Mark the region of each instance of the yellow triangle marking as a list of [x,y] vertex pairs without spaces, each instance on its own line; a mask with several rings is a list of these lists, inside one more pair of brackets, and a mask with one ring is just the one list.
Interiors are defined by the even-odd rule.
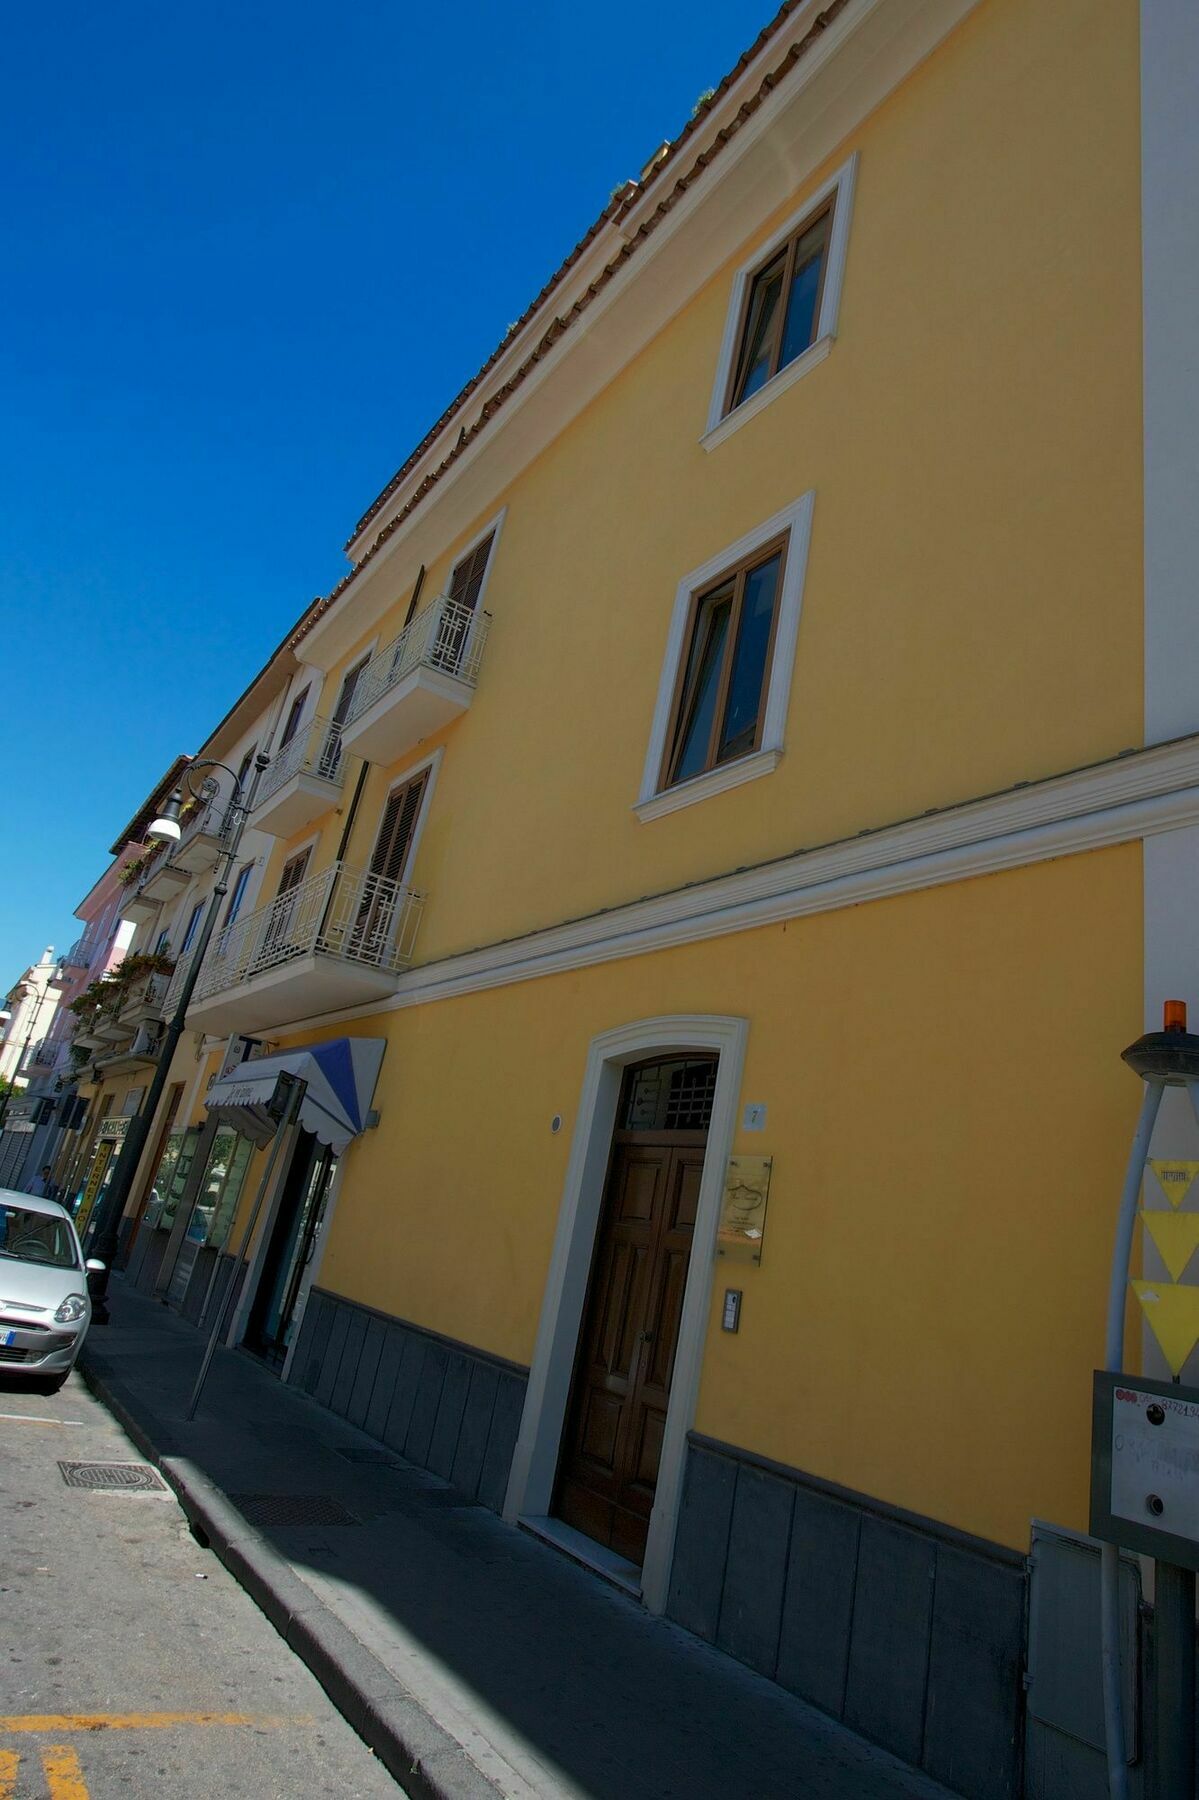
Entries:
[[1199,1287],[1134,1280],[1132,1285],[1147,1320],[1164,1354],[1173,1375],[1178,1376],[1199,1339]]
[[1173,1208],[1177,1209],[1186,1198],[1192,1184],[1199,1175],[1199,1161],[1150,1159],[1149,1166],[1153,1171],[1164,1194]]
[[1199,1243],[1199,1212],[1182,1212],[1142,1211],[1142,1217],[1146,1230],[1164,1261],[1172,1281],[1179,1282]]

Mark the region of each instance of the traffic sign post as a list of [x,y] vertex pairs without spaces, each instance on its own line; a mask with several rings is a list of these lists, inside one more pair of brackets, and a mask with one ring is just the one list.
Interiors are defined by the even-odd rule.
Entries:
[[1137,1205],[1147,1167],[1152,1165],[1176,1221],[1193,1217],[1178,1212],[1197,1171],[1191,1163],[1149,1163],[1150,1142],[1165,1087],[1185,1087],[1199,1122],[1199,1037],[1187,1033],[1185,1003],[1167,1001],[1163,1031],[1143,1035],[1122,1056],[1145,1083],[1144,1100],[1128,1166],[1118,1220],[1109,1293],[1105,1371],[1096,1371],[1093,1398],[1091,1533],[1103,1542],[1102,1593],[1104,1696],[1111,1800],[1126,1800],[1128,1785],[1118,1652],[1118,1547],[1123,1546],[1155,1557],[1155,1700],[1153,1718],[1153,1793],[1156,1800],[1194,1800],[1196,1767],[1194,1683],[1196,1572],[1199,1567],[1199,1389],[1182,1388],[1178,1379],[1199,1337],[1199,1289],[1179,1282],[1197,1242],[1187,1224],[1156,1223],[1146,1227],[1173,1278],[1170,1282],[1136,1281],[1131,1285],[1175,1378],[1171,1384],[1128,1374],[1122,1370],[1124,1323]]

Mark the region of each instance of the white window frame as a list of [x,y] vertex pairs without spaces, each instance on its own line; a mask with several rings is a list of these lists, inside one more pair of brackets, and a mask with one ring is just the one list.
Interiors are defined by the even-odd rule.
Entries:
[[[275,725],[267,751],[270,756],[278,755],[285,746],[281,741],[294,701],[302,695],[303,701],[292,738],[297,738],[315,712],[317,701],[324,679],[322,672],[308,665],[301,665],[290,685]],[[298,688],[302,679],[307,686]]]
[[[827,357],[836,337],[858,159],[856,152],[831,178],[805,200],[802,206],[740,266],[734,277],[706,426],[700,441],[706,452],[714,449]],[[821,304],[812,344],[799,356],[776,373],[758,392],[726,413],[725,406],[743,323],[746,295],[752,280],[809,217],[821,210],[831,197],[833,206]]]
[[[639,795],[633,811],[644,823],[773,771],[783,754],[815,494],[813,489],[685,576],[677,586]],[[786,531],[788,539],[778,598],[778,616],[767,683],[761,743],[756,750],[668,788],[660,787],[681,661],[686,653],[695,595]]]
[[[490,584],[496,560],[502,529],[509,508],[505,505],[496,516],[455,553],[451,556],[441,594],[448,596],[455,569],[491,534],[493,538],[474,610],[476,619],[483,611],[487,590]],[[422,606],[414,616],[418,618],[424,609]]]
[[362,867],[369,868],[370,858],[378,841],[379,831],[389,803],[394,793],[414,780],[427,769],[429,776],[414,825],[407,856],[404,875],[399,885],[407,889],[413,887],[408,873],[415,868],[416,859],[445,750],[444,745],[418,760],[390,781],[377,816],[370,854]]

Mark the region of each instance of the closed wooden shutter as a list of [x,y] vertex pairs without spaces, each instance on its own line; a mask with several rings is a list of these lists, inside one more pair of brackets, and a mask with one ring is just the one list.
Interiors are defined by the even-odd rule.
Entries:
[[371,863],[371,873],[399,883],[403,878],[413,832],[428,778],[427,770],[389,796]]
[[308,693],[307,687],[293,700],[280,741],[280,750],[289,744],[296,732]]
[[333,723],[340,726],[344,721],[349,711],[358,682],[370,659],[365,657],[345,675],[333,718]]
[[281,873],[277,894],[278,898],[292,890],[302,881],[311,852],[307,849],[286,862]]
[[489,534],[486,539],[457,564],[453,572],[450,587],[450,598],[473,611],[478,600],[495,534]]
[[330,728],[323,745],[318,765],[319,773],[327,779],[332,779],[336,772],[341,756],[341,729],[349,712],[358,683],[370,660],[368,655],[347,672],[343,680],[339,696],[333,715]]

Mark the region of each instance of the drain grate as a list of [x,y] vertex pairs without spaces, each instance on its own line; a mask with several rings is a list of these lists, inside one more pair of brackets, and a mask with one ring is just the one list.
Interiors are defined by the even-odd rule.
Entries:
[[270,1527],[356,1526],[362,1522],[331,1495],[311,1495],[233,1494],[229,1497],[252,1525]]
[[385,1449],[367,1446],[336,1447],[336,1454],[352,1463],[394,1468],[399,1468],[405,1466],[400,1459]]
[[150,1465],[139,1463],[101,1463],[60,1460],[58,1465],[66,1486],[80,1489],[122,1492],[168,1492],[166,1485]]

